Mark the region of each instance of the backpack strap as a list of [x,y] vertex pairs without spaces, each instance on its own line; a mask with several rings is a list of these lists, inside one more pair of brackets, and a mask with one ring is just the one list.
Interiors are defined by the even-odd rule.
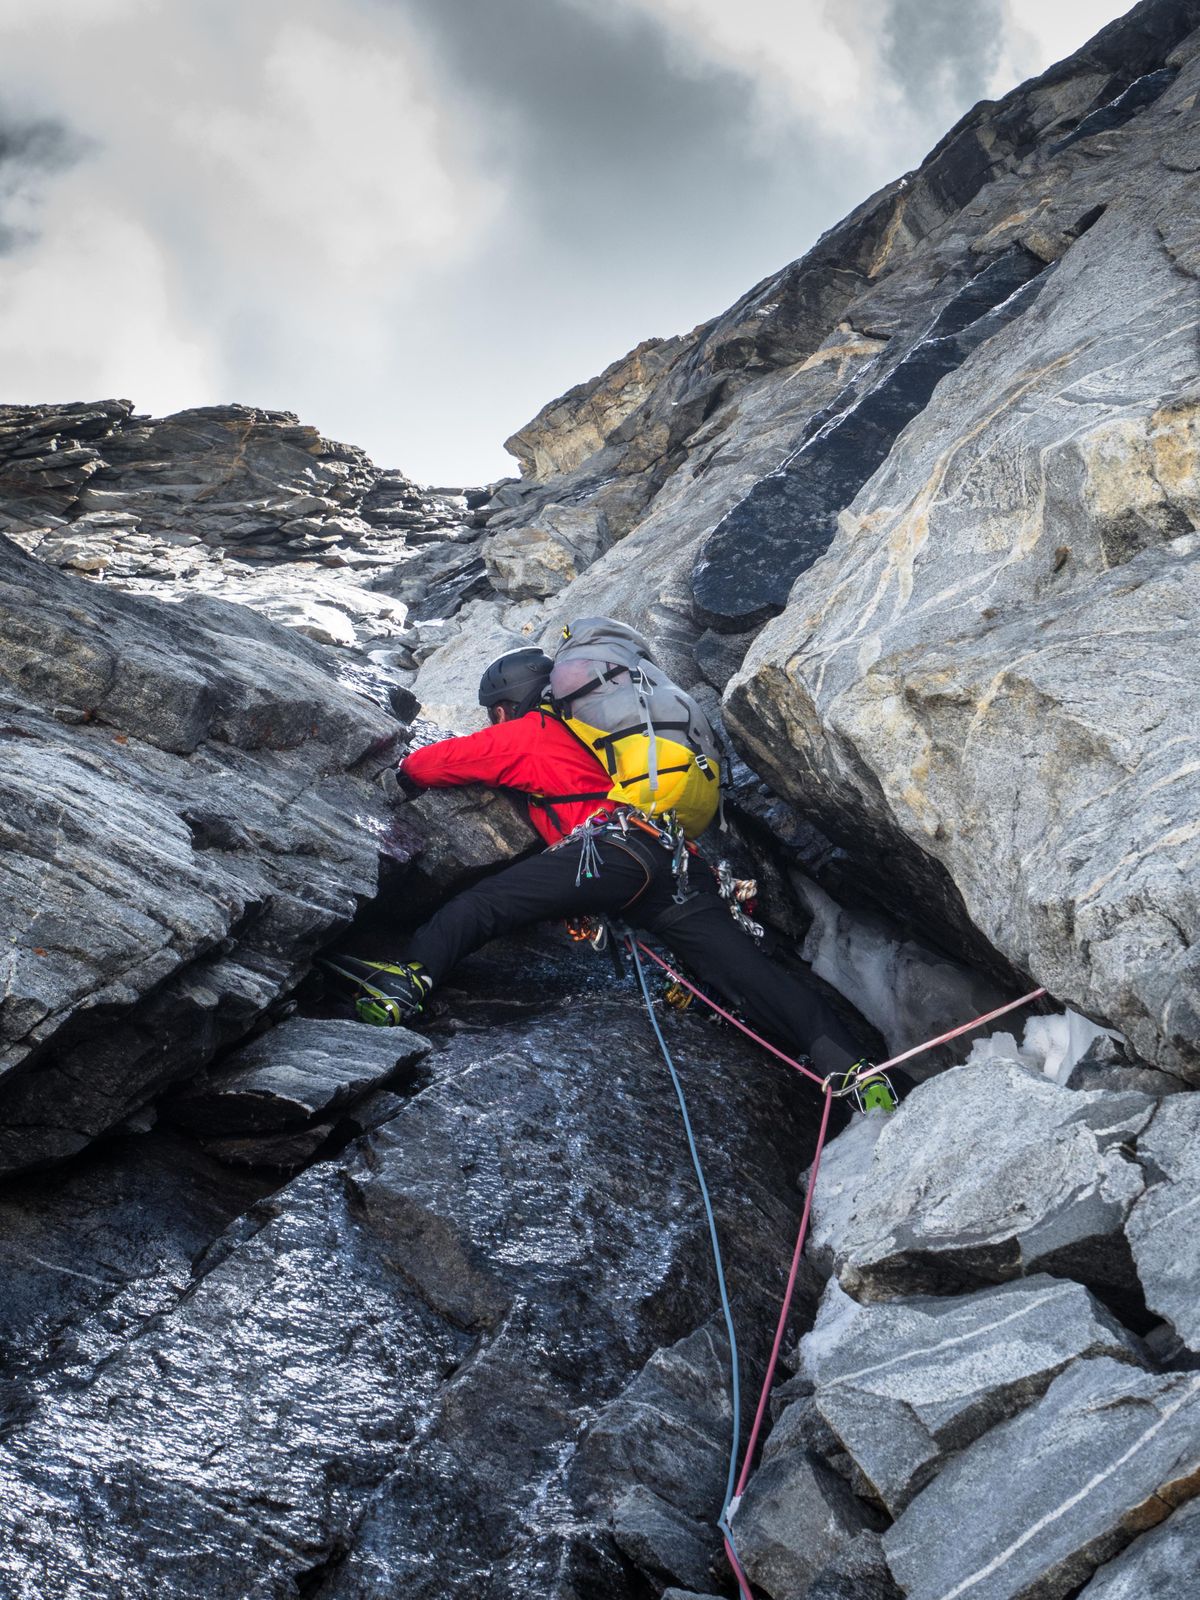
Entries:
[[606,669],[566,695],[553,697],[550,703],[555,709],[569,706],[572,701],[597,689],[614,680],[629,669],[618,664],[612,664]]

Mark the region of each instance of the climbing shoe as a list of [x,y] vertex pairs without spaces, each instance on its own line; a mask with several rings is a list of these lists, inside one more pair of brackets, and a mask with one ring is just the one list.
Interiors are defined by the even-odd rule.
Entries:
[[360,1021],[377,1026],[399,1025],[419,1014],[433,982],[423,971],[419,963],[395,964],[362,960],[349,955],[322,958],[321,965],[354,991],[355,1014]]

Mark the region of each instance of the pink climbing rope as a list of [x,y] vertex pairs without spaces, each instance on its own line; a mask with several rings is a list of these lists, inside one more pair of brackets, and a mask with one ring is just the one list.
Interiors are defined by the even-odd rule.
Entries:
[[[823,1089],[824,1107],[791,1264],[770,1355],[743,1460],[730,1506],[736,1505],[748,1482],[790,1313],[797,1277],[809,1226],[813,1197],[827,1136],[833,1093],[829,1082],[775,1047],[699,990],[639,939],[636,945],[672,979],[778,1059],[818,1084]],[[1023,996],[880,1063],[867,1067],[839,1089],[840,1095],[888,1069],[1037,1000],[1048,992],[1042,986]],[[727,1531],[724,1536],[724,1547],[743,1600],[754,1600],[748,1581]]]
[[[1039,987],[1018,999],[997,1008],[943,1034],[907,1050],[888,1060],[874,1066],[870,1071],[876,1074],[998,1018],[1046,995],[1048,991],[1043,987]],[[861,1078],[871,1074],[859,1074]]]
[[[831,1093],[827,1084],[824,1089],[824,1105],[819,1132],[790,1269],[770,1356],[734,1494],[734,1502],[740,1497],[747,1484],[788,1320],[809,1223],[813,1196],[827,1133],[832,1102]],[[725,1548],[744,1600],[752,1600],[748,1582],[730,1541],[726,1535]]]
[[717,1004],[661,958],[642,941],[637,939],[637,947],[663,970],[670,978],[706,1004],[717,1014],[737,1028],[752,1040],[780,1060],[823,1088],[824,1080],[810,1068],[793,1059],[751,1030],[745,1023]]

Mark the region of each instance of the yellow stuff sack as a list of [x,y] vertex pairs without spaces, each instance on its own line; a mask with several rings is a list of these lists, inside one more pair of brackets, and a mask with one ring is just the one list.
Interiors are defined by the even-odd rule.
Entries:
[[719,806],[720,778],[718,760],[657,732],[652,740],[643,727],[609,733],[571,716],[561,719],[604,763],[613,782],[608,797],[655,817],[673,811],[687,838],[697,837],[713,822]]

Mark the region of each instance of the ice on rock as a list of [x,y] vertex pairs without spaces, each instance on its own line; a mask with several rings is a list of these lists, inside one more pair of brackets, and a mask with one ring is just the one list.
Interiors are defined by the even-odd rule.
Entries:
[[[997,1007],[1006,997],[985,977],[914,940],[897,936],[899,932],[883,919],[849,913],[809,879],[793,873],[793,883],[814,917],[801,952],[817,974],[852,1002],[884,1036],[890,1052],[897,1053],[946,1031],[948,1027]],[[925,1076],[935,1063],[920,1058],[905,1068],[917,1077]]]
[[1073,1069],[1099,1037],[1121,1040],[1121,1034],[1093,1023],[1087,1018],[1068,1010],[1051,1016],[1034,1016],[1027,1021],[1020,1045],[1013,1033],[1007,1031],[990,1034],[974,1041],[966,1065],[976,1065],[994,1059],[1016,1061],[1042,1073],[1056,1084],[1065,1085]]

